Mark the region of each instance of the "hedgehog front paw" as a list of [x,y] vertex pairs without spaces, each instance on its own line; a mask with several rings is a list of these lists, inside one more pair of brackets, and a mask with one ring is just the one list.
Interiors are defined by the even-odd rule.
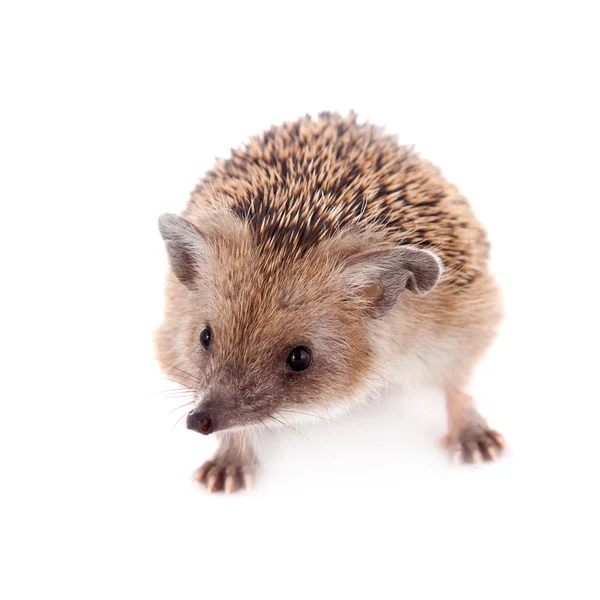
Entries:
[[455,464],[469,463],[480,463],[484,461],[492,461],[497,459],[499,455],[506,446],[506,442],[501,434],[491,429],[474,429],[466,428],[455,434],[450,434],[444,438],[443,443],[448,450],[452,459]]
[[242,489],[250,490],[255,472],[255,467],[251,464],[231,460],[227,457],[216,457],[211,460],[206,461],[194,474],[194,480],[205,486],[208,493],[224,491],[227,494]]

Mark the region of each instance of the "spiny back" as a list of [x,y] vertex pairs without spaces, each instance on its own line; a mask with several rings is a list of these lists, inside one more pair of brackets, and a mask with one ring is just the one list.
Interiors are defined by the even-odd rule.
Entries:
[[241,150],[233,150],[229,159],[219,161],[194,190],[188,208],[191,215],[195,203],[226,203],[240,218],[249,221],[260,246],[267,252],[287,254],[292,258],[302,254],[303,250],[346,226],[358,228],[370,223],[382,225],[391,242],[432,248],[444,262],[447,282],[461,286],[470,283],[486,265],[489,248],[485,232],[474,216],[467,202],[439,171],[407,146],[399,146],[395,138],[368,124],[358,124],[354,113],[344,119],[339,114],[323,113],[316,119],[306,117],[294,122],[275,127],[254,138]]

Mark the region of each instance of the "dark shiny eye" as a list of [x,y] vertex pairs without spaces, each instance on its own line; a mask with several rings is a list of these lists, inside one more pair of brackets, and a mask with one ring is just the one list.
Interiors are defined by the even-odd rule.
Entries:
[[205,326],[201,331],[199,337],[200,344],[207,350],[208,350],[211,344],[212,340],[212,331],[210,326]]
[[288,356],[287,361],[288,366],[294,371],[298,372],[306,370],[310,366],[312,359],[310,351],[306,348],[302,346],[298,346],[292,350]]

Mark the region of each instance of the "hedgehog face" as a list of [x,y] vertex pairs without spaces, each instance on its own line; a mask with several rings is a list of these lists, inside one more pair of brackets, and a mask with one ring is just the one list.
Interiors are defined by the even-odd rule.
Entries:
[[[167,246],[170,263],[186,297],[181,314],[171,316],[180,321],[181,349],[186,353],[187,367],[197,380],[198,404],[188,418],[188,426],[202,433],[263,424],[272,425],[288,423],[297,416],[331,406],[354,402],[370,379],[374,357],[369,338],[372,321],[383,318],[393,307],[405,287],[422,294],[424,287],[433,287],[439,277],[439,263],[431,254],[415,250],[405,250],[385,248],[358,249],[351,239],[322,244],[295,254],[273,252],[261,247],[237,219],[201,233],[189,222],[168,214],[161,219],[160,227]],[[421,269],[406,270],[412,252]]]

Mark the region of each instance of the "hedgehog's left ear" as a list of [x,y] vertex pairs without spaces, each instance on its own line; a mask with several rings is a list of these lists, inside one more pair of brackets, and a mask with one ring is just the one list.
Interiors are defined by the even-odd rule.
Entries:
[[192,223],[173,214],[166,213],[159,217],[159,230],[165,243],[169,261],[172,270],[181,283],[190,289],[194,289],[204,269],[208,254],[208,248],[203,235]]
[[437,285],[443,270],[442,260],[433,252],[412,246],[401,246],[392,250],[377,250],[360,253],[350,258],[345,272],[352,294],[360,299],[369,314],[375,317],[382,317],[394,307],[405,288],[418,295],[425,295]]

